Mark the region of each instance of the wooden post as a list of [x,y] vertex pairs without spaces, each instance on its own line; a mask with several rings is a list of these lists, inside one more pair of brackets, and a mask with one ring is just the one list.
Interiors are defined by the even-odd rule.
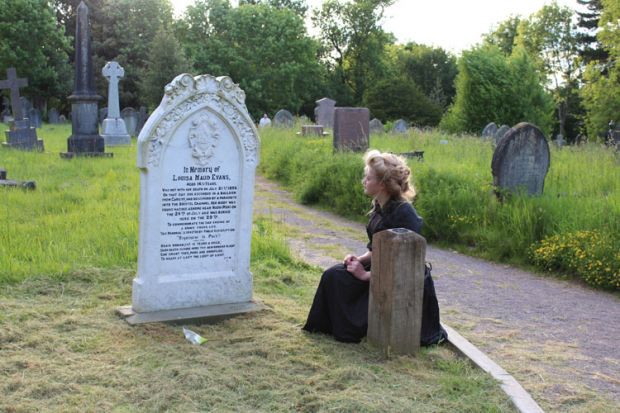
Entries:
[[368,315],[368,341],[381,348],[387,358],[392,354],[401,354],[414,355],[420,350],[424,280],[424,264],[426,248],[426,242],[423,237],[407,229],[399,228],[378,232],[373,237],[373,246]]

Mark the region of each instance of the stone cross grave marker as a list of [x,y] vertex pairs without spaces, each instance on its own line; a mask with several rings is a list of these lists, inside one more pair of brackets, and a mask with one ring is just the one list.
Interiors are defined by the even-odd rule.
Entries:
[[127,129],[127,132],[132,136],[136,136],[136,133],[138,121],[138,112],[132,107],[125,107],[121,112],[121,116],[123,119]]
[[369,110],[366,108],[338,107],[334,111],[333,145],[335,150],[349,150],[357,152],[361,152],[368,149],[369,141]]
[[392,133],[406,133],[408,129],[408,124],[405,120],[401,119],[398,119],[394,124],[392,129]]
[[510,127],[509,126],[504,124],[496,131],[493,137],[494,139],[495,145],[498,145],[500,141],[506,134],[510,129]]
[[495,134],[499,128],[497,126],[493,121],[485,126],[482,132],[481,137],[485,139],[489,139],[495,136]]
[[19,88],[28,86],[27,79],[23,78],[18,78],[16,72],[16,68],[7,68],[7,80],[0,80],[0,89],[10,89],[10,98],[13,117],[15,121],[18,121],[24,119],[24,114],[22,110],[22,106],[19,93]]
[[155,321],[187,319],[254,311],[258,306],[252,300],[252,275],[249,270],[254,180],[259,154],[259,136],[245,105],[245,94],[230,78],[205,75],[194,77],[182,73],[165,87],[165,94],[159,106],[148,119],[138,140],[138,166],[140,170],[140,194],[138,268],[133,284],[132,307],[118,310],[132,324]]
[[384,126],[380,120],[376,118],[373,118],[369,123],[369,129],[371,134],[380,134],[384,132]]
[[110,146],[127,145],[131,145],[131,137],[127,130],[124,119],[120,117],[118,81],[124,76],[124,68],[114,61],[111,61],[106,63],[102,70],[102,74],[108,81],[108,111],[106,119],[102,122],[102,131],[101,135],[104,139],[106,145]]
[[0,80],[0,89],[9,89],[13,119],[11,130],[5,131],[6,141],[3,145],[9,147],[27,150],[43,150],[43,141],[37,138],[36,129],[30,126],[30,121],[25,116],[22,106],[22,101],[19,95],[19,88],[27,86],[27,79],[23,78],[18,78],[15,68],[9,68],[7,71],[7,80]]
[[281,108],[274,116],[273,122],[275,127],[286,128],[292,128],[294,123],[294,118],[292,114],[287,110]]
[[544,181],[550,165],[550,155],[548,143],[542,132],[535,126],[526,122],[522,122],[510,129],[500,141],[494,152],[492,162],[492,171],[494,184],[498,189],[513,192],[523,190],[530,195],[539,195],[543,193]]
[[325,128],[333,128],[334,114],[336,101],[326,97],[316,101],[317,106],[315,108],[315,120],[317,125],[321,125]]

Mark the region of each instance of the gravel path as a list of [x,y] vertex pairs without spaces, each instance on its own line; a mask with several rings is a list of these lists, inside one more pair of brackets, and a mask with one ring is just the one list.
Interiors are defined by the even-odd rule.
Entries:
[[[570,282],[543,277],[509,266],[489,262],[450,251],[428,246],[426,260],[431,262],[443,320],[487,354],[516,378],[547,411],[579,411],[578,404],[612,406],[620,412],[620,299],[615,295],[593,290]],[[364,226],[329,213],[302,206],[294,202],[291,195],[276,184],[258,176],[256,182],[255,213],[269,215],[287,225],[287,240],[293,251],[300,259],[323,268],[331,265],[349,252],[360,254],[365,251],[366,238]]]

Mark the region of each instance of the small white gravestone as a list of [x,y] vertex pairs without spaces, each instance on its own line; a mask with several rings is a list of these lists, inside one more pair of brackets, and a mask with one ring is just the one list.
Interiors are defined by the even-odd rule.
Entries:
[[124,68],[114,61],[110,61],[102,68],[102,73],[109,83],[108,92],[108,106],[106,119],[102,121],[102,131],[101,135],[104,139],[105,145],[109,146],[124,145],[131,145],[131,137],[128,133],[124,119],[120,117],[119,102],[118,82],[124,75]]
[[140,169],[140,209],[138,266],[137,275],[133,282],[132,309],[119,310],[131,324],[146,322],[218,316],[252,311],[260,307],[252,301],[252,276],[249,270],[254,180],[259,154],[259,140],[257,131],[245,106],[245,94],[230,78],[205,75],[194,77],[182,73],[165,87],[165,94],[159,106],[147,120],[138,138],[137,164]]

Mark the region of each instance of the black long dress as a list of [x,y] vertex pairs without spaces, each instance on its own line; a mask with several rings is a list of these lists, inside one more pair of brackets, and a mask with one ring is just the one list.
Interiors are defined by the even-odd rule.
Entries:
[[[319,332],[332,335],[337,341],[358,343],[367,334],[368,314],[369,282],[360,280],[347,271],[345,265],[341,263],[333,266],[326,270],[321,277],[307,321],[303,329],[310,332]],[[367,232],[369,240],[368,249],[372,250],[372,235],[385,229],[404,228],[420,233],[423,221],[409,202],[392,199],[387,202],[382,209],[377,202],[367,225]],[[439,324],[439,310],[430,271],[426,271],[425,279],[421,345],[428,345],[437,343],[448,337]]]

